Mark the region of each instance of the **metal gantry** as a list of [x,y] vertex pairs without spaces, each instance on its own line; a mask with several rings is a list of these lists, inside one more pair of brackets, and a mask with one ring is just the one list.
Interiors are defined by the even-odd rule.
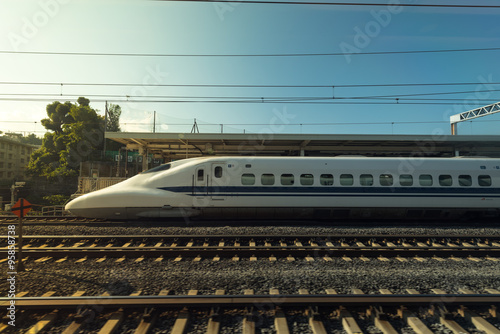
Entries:
[[500,112],[500,102],[492,104],[471,110],[458,114],[450,116],[451,132],[452,136],[457,134],[457,123],[469,120],[488,115]]

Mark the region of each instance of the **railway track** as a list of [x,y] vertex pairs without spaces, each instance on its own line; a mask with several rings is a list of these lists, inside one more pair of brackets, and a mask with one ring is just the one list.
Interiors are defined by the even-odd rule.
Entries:
[[[312,225],[319,226],[352,226],[371,227],[379,225],[398,227],[405,226],[410,226],[419,227],[423,226],[434,227],[438,225],[446,227],[452,226],[457,227],[469,227],[473,226],[482,227],[495,227],[498,223],[498,219],[492,218],[484,218],[480,219],[443,221],[437,220],[393,220],[387,219],[359,220],[353,219],[345,220],[341,219],[329,221],[330,220],[293,220],[281,219],[278,218],[274,220],[254,220],[242,221],[249,226],[308,226]],[[124,220],[111,220],[85,218],[68,215],[63,216],[24,216],[24,225],[29,226],[89,225],[90,226],[120,226],[127,227],[134,226],[138,227],[145,226],[155,227],[170,226],[186,226],[192,224],[198,226],[241,226],[242,220],[230,220],[226,219],[214,220],[205,220],[173,218],[166,220],[157,219],[143,220],[134,220],[130,221]],[[0,215],[0,226],[17,223],[19,217],[12,215]]]
[[[500,237],[484,236],[460,236],[424,235],[420,236],[406,235],[365,235],[293,235],[287,236],[265,235],[246,235],[242,236],[226,235],[209,236],[203,235],[93,235],[68,236],[29,235],[23,237],[24,241],[23,253],[26,258],[48,261],[52,259],[62,261],[72,258],[88,259],[93,257],[103,261],[109,258],[154,258],[159,261],[166,259],[174,259],[178,261],[187,258],[199,260],[209,258],[214,260],[223,258],[236,260],[246,258],[253,260],[260,258],[267,258],[271,261],[281,258],[292,260],[299,258],[311,261],[317,259],[328,261],[333,257],[371,259],[397,258],[403,262],[410,258],[422,261],[429,259],[464,258],[479,261],[483,260],[500,261]],[[0,237],[0,257],[7,258],[7,237]]]
[[[23,219],[25,225],[49,225],[56,224],[54,225],[69,224],[74,224],[101,223],[112,225],[114,222],[107,221],[100,219],[95,219],[81,218],[73,216],[25,216]],[[11,215],[6,216],[0,216],[0,226],[10,224],[16,224],[19,220],[18,216]]]
[[[246,290],[243,295],[225,295],[224,290],[218,290],[212,295],[198,295],[198,291],[190,290],[187,295],[170,295],[168,290],[163,290],[156,296],[144,296],[138,291],[129,296],[84,296],[84,290],[67,297],[51,297],[47,295],[40,297],[23,297],[14,299],[20,311],[17,319],[19,327],[14,330],[47,330],[64,333],[90,332],[109,333],[119,332],[144,333],[151,331],[166,333],[205,333],[209,334],[226,333],[311,333],[320,334],[337,332],[342,329],[349,333],[375,332],[393,334],[403,332],[408,328],[419,334],[448,333],[465,334],[479,330],[489,334],[500,334],[497,308],[500,304],[500,291],[491,289],[481,294],[462,288],[459,294],[449,294],[441,290],[433,290],[433,294],[423,295],[412,289],[408,289],[406,294],[392,294],[388,289],[381,289],[379,294],[367,295],[357,289],[353,289],[352,294],[340,295],[330,288],[320,295],[309,295],[307,290],[301,289],[295,295],[281,295],[278,289],[271,289],[267,295],[254,295],[252,290]],[[0,332],[13,332],[7,323],[0,326]],[[0,298],[0,307],[6,307],[11,300]]]

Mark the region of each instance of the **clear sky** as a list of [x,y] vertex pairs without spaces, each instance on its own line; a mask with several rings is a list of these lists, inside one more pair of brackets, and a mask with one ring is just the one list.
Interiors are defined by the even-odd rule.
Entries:
[[[39,121],[46,116],[45,106],[53,101],[76,101],[79,95],[89,98],[93,107],[103,112],[106,100],[122,106],[122,131],[152,131],[153,111],[157,112],[157,132],[189,132],[196,117],[201,132],[221,132],[239,132],[395,134],[450,133],[449,115],[500,101],[500,80],[499,51],[392,54],[357,54],[374,52],[500,48],[500,9],[397,7],[398,0],[362,1],[388,4],[383,6],[340,6],[170,2],[139,0],[102,1],[58,0],[41,0],[35,1],[1,0],[0,7],[0,131],[35,132],[41,136],[44,130]],[[499,134],[500,114],[496,114],[459,125],[459,134]],[[441,4],[499,5],[497,0],[441,0]],[[434,84],[439,83],[469,83],[471,85],[342,87],[347,85]],[[234,56],[216,57],[207,55],[326,54],[338,55],[308,56]],[[234,85],[229,87],[158,86],[154,85]],[[416,0],[400,1],[404,3],[423,4],[436,2]],[[242,86],[324,86],[320,87],[237,87]],[[146,54],[158,56],[123,56],[109,54]],[[57,55],[49,53],[79,53],[79,55]],[[114,86],[108,84],[130,84]]]

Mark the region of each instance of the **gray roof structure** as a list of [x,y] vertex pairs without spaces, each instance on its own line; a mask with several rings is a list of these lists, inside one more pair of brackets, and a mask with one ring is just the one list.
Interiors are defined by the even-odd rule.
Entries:
[[490,135],[415,135],[370,135],[320,134],[261,134],[249,133],[245,134],[223,133],[147,133],[125,132],[106,132],[105,137],[125,145],[128,150],[137,150],[154,154],[156,158],[163,158],[172,160],[207,155],[227,155],[294,156],[298,155],[319,156],[354,155],[377,156],[434,156],[438,157],[465,156],[481,156],[500,157],[500,136]]

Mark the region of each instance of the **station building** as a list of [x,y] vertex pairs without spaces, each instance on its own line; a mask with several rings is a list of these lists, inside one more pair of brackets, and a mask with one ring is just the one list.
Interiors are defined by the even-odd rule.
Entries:
[[[165,162],[188,158],[211,155],[232,155],[279,156],[324,156],[357,155],[379,157],[454,157],[461,156],[474,157],[481,156],[500,158],[500,137],[495,135],[446,135],[442,134],[430,135],[378,135],[314,134],[258,134],[175,133],[153,133],[107,132],[105,137],[121,144],[124,150],[135,151],[144,156],[152,155],[156,159],[161,159]],[[149,167],[144,158],[142,171]]]

